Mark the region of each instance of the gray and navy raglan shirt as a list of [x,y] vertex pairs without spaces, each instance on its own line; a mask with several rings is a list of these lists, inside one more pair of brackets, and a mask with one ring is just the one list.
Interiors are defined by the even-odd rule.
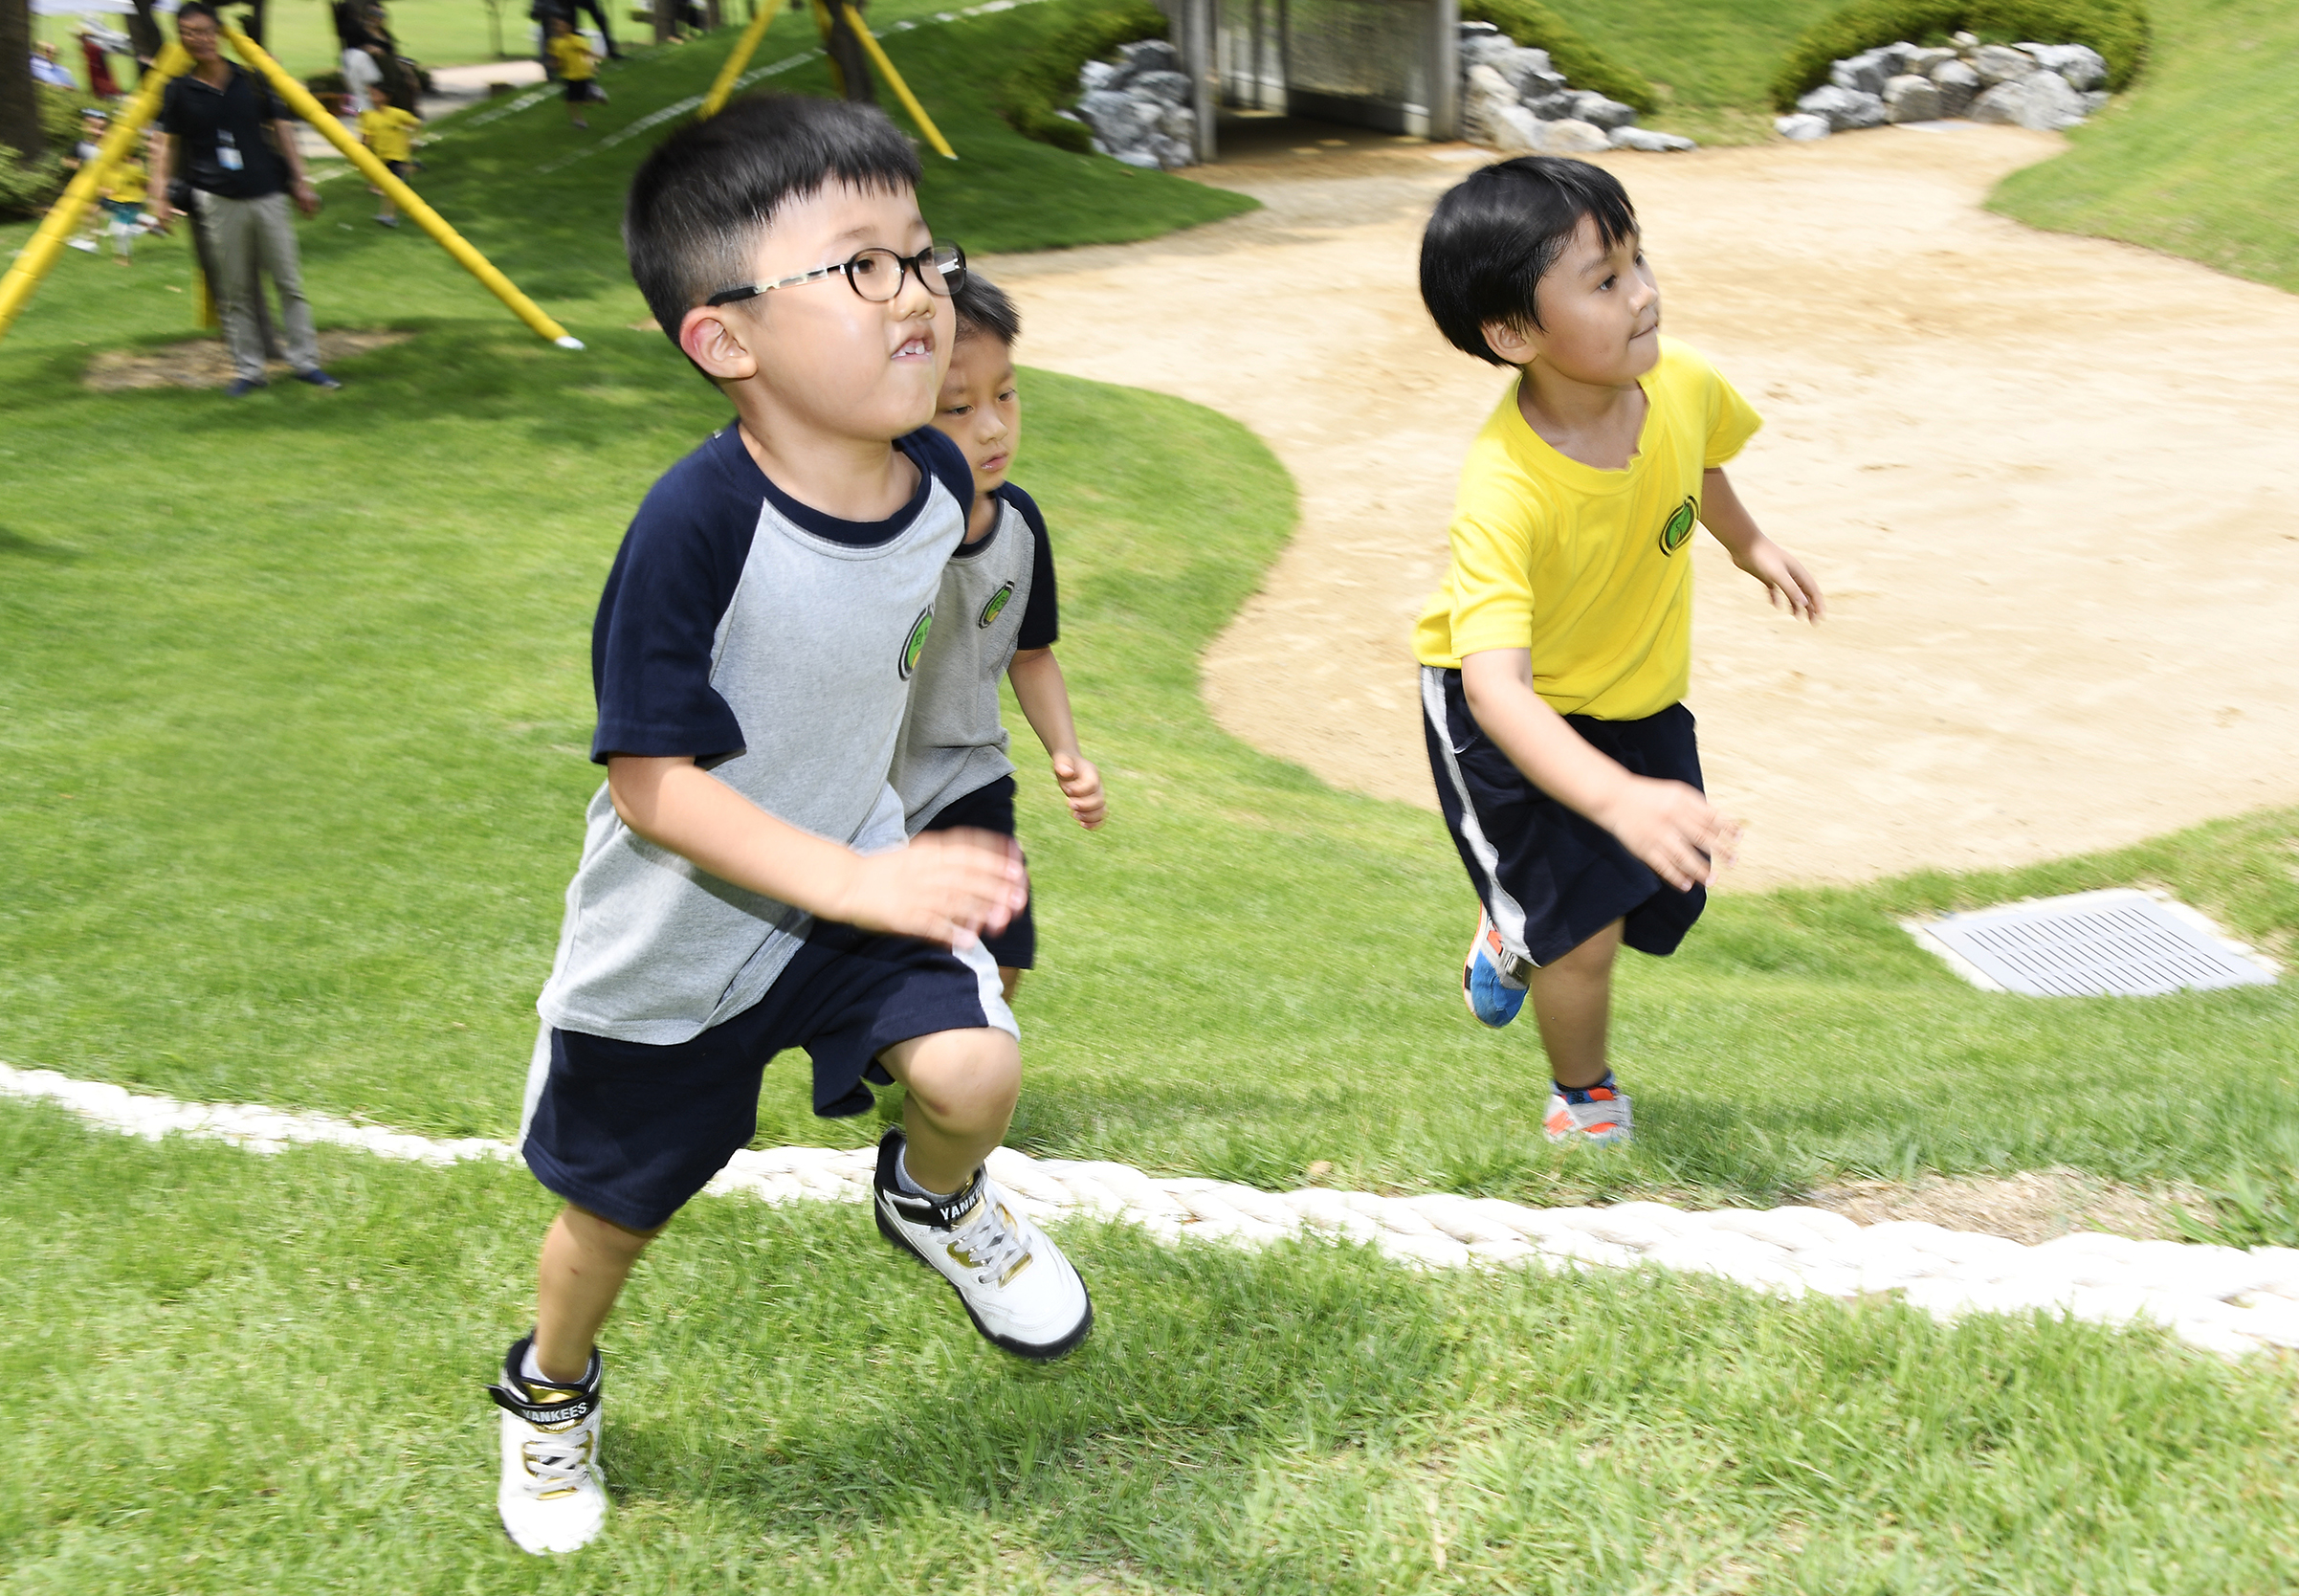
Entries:
[[[903,807],[888,783],[914,672],[938,616],[938,592],[972,504],[971,472],[957,446],[929,427],[895,441],[920,470],[913,499],[892,518],[869,524],[841,521],[795,501],[765,478],[731,423],[659,479],[633,519],[608,579],[594,627],[592,655],[598,720],[591,755],[687,756],[778,819],[867,854],[904,843]],[[568,888],[555,968],[537,1004],[548,1026],[650,1045],[681,1043],[758,1004],[806,937],[810,915],[724,881],[628,829],[602,785],[588,806],[582,861]]]
[[1042,514],[1027,493],[1009,483],[992,491],[1001,514],[984,538],[956,549],[942,574],[936,608],[937,620],[912,680],[910,709],[895,754],[891,780],[902,803],[907,830],[914,836],[947,806],[1015,771],[1007,753],[1009,739],[1001,720],[999,684],[1018,651],[1049,648],[1058,639],[1058,598],[1050,546]]

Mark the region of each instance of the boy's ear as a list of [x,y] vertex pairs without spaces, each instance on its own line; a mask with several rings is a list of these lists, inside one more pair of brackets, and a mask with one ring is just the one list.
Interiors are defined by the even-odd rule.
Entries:
[[760,365],[746,344],[747,328],[740,326],[725,307],[703,306],[689,310],[682,319],[678,330],[678,344],[696,365],[717,381],[741,381],[756,375]]
[[1529,325],[1515,321],[1488,321],[1480,325],[1488,348],[1505,364],[1519,367],[1532,364],[1538,356],[1539,350]]

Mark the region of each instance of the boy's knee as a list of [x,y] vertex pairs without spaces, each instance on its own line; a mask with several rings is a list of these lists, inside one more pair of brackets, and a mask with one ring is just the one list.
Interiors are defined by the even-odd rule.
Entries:
[[995,1119],[1002,1123],[1018,1099],[1021,1068],[1018,1042],[1005,1031],[985,1028],[940,1032],[909,1041],[888,1051],[885,1060],[902,1081],[911,1097],[935,1122],[954,1127]]

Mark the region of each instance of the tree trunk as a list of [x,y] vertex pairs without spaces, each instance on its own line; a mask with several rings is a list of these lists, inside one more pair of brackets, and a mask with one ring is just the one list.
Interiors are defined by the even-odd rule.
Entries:
[[652,18],[653,43],[658,46],[668,41],[674,32],[674,12],[676,0],[652,0]]
[[35,86],[29,68],[33,38],[30,0],[0,0],[0,143],[12,147],[27,164],[43,154],[45,147]]
[[265,0],[251,0],[251,7],[244,25],[245,33],[258,46],[269,49],[265,34]]
[[128,19],[128,31],[141,79],[142,70],[158,56],[167,41],[153,11],[153,0],[132,0],[136,10]]

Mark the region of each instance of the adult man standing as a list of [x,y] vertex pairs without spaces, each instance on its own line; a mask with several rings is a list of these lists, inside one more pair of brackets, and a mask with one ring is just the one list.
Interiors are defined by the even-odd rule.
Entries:
[[321,368],[311,311],[300,285],[299,260],[288,205],[289,191],[306,216],[318,212],[320,198],[304,173],[292,118],[261,79],[222,57],[216,13],[207,0],[188,0],[177,13],[177,33],[194,67],[167,84],[158,124],[161,133],[151,170],[152,214],[164,231],[174,216],[168,177],[180,169],[214,255],[210,287],[215,296],[236,374],[225,391],[235,398],[266,385],[265,342],[258,319],[258,266],[276,285],[285,325],[285,352],[298,379],[323,389],[342,386]]

